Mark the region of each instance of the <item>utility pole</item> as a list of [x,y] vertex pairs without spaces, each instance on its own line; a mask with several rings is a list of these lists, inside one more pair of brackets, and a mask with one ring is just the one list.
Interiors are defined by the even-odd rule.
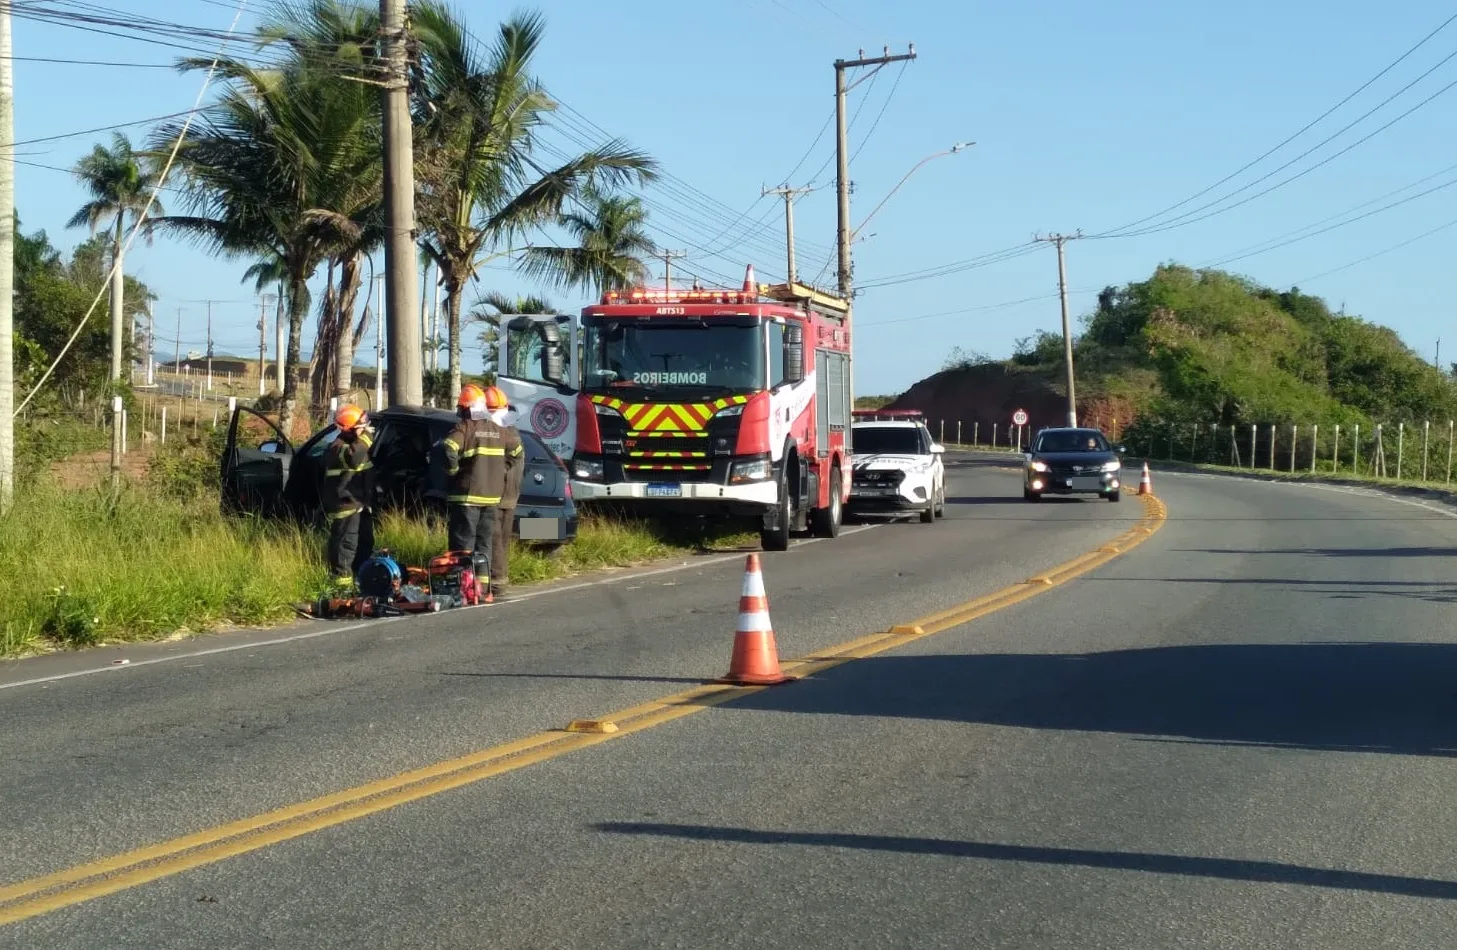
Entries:
[[1440,367],[1440,337],[1438,337],[1436,341],[1436,350],[1434,356],[1434,369],[1440,372],[1439,365]]
[[675,259],[681,259],[687,257],[687,252],[683,251],[675,251],[665,249],[657,251],[653,256],[664,261],[665,268],[664,285],[666,290],[671,290],[671,262]]
[[178,307],[177,314],[176,328],[174,340],[174,366],[173,371],[175,375],[181,373],[180,352],[180,337],[182,317],[184,308]]
[[431,354],[430,363],[432,372],[438,372],[439,368],[440,342],[440,297],[442,282],[438,266],[433,287],[433,298],[431,310],[430,337]]
[[214,351],[212,329],[212,301],[207,301],[207,337],[206,341],[207,347],[206,355],[207,363],[207,379],[206,386],[207,392],[211,393],[213,389],[213,383],[212,362]]
[[260,335],[259,342],[259,371],[258,394],[260,398],[264,396],[266,391],[265,385],[266,367],[266,325],[267,297],[263,295],[260,299],[260,314],[257,327]]
[[1067,424],[1071,427],[1077,427],[1077,421],[1072,339],[1070,325],[1065,262],[1065,245],[1067,241],[1081,238],[1083,232],[1079,231],[1072,235],[1052,234],[1045,237],[1037,236],[1035,240],[1054,244],[1057,250],[1060,294],[1067,395]]
[[406,0],[380,0],[381,26],[387,61],[383,95],[384,194],[386,209],[385,267],[388,302],[385,312],[388,323],[389,350],[389,400],[392,405],[419,405],[424,401],[420,341],[414,315],[417,293],[415,270],[416,255],[412,130],[408,89],[408,59],[406,45]]
[[148,323],[147,340],[146,386],[151,387],[155,385],[155,322],[153,302],[149,300],[147,307],[147,317]]
[[790,284],[797,282],[794,229],[793,202],[798,196],[812,192],[814,189],[809,187],[791,188],[786,184],[777,188],[771,189],[765,188],[761,189],[761,197],[773,194],[783,197],[785,204],[786,243],[787,249],[787,280]]
[[431,276],[431,263],[428,259],[423,265],[421,279],[421,289],[419,305],[421,336],[422,371],[428,371],[432,368],[430,358],[430,335],[428,301],[425,290],[429,287]]
[[281,396],[284,388],[286,354],[285,316],[286,302],[285,286],[280,284],[275,319],[275,383]]
[[383,316],[384,275],[379,275],[375,277],[376,291],[373,302],[375,311],[376,347],[376,366],[374,396],[373,407],[377,411],[383,407],[383,385],[384,365],[383,334],[382,330]]
[[[0,157],[0,513],[8,511],[13,499],[14,475],[13,271],[15,202],[14,185],[14,147],[4,149]],[[11,20],[11,0],[0,0],[0,140],[9,143],[14,142],[13,73]]]
[[[837,135],[837,168],[836,183],[838,203],[837,226],[838,272],[838,287],[840,296],[848,301],[853,296],[853,270],[851,254],[850,194],[848,132],[846,109],[846,95],[853,84],[847,86],[845,72],[849,69],[867,66],[881,67],[894,62],[915,60],[916,56],[914,44],[909,44],[907,54],[890,55],[888,46],[884,48],[884,55],[877,57],[865,57],[863,50],[859,51],[857,58],[852,60],[838,60],[834,61]],[[873,71],[858,79],[855,84],[874,74]]]

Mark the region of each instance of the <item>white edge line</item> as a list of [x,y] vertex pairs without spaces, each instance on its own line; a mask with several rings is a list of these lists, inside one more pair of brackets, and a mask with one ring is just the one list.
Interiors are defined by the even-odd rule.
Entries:
[[[424,614],[377,618],[341,626],[334,626],[295,634],[209,648],[165,656],[63,673],[0,684],[0,691],[44,684],[99,674],[126,671],[148,666],[251,649],[265,648],[310,639],[341,634],[411,619],[422,620],[434,617],[458,617],[461,610],[482,609],[488,606],[494,611],[544,596],[561,594],[643,578],[658,576],[733,561],[745,555],[734,552],[668,566],[524,592],[498,604],[455,609],[434,614]],[[872,530],[883,525],[871,524],[842,530],[841,537]],[[811,538],[793,541],[792,550],[830,539],[824,538]]]
[[1450,518],[1457,519],[1457,512],[1445,507],[1418,500],[1398,497],[1380,488],[1371,488],[1360,486],[1336,485],[1280,479],[1249,478],[1234,474],[1167,471],[1161,474],[1166,477],[1229,481],[1234,480],[1252,481],[1270,485],[1277,485],[1295,489],[1307,489],[1374,498],[1422,509]]

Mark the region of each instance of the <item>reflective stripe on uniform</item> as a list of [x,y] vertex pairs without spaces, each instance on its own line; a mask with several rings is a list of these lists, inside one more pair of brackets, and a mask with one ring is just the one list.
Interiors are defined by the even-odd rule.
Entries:
[[372,461],[367,460],[358,467],[344,466],[340,468],[332,468],[325,471],[325,477],[334,477],[343,475],[347,473],[352,473],[356,474],[373,468]]
[[467,458],[485,456],[504,457],[506,453],[503,447],[478,446],[467,450],[461,454],[461,458]]
[[331,521],[343,519],[359,513],[364,509],[361,505],[356,507],[347,508],[332,512],[326,512],[327,519]]
[[524,450],[523,446],[517,445],[510,454],[512,458],[519,456],[523,454]]
[[462,504],[470,506],[477,506],[486,507],[495,506],[500,503],[500,496],[491,497],[464,494],[460,495],[449,495],[447,499],[450,503]]

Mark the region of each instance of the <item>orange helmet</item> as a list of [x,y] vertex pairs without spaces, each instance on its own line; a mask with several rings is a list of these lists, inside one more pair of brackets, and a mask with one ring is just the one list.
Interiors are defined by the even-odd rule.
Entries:
[[484,392],[484,396],[486,407],[489,411],[494,411],[508,407],[509,401],[503,390],[494,385],[486,388]]
[[361,407],[347,403],[339,409],[335,416],[335,425],[342,430],[356,429],[364,426],[367,422],[367,414]]
[[461,391],[457,403],[458,408],[465,409],[483,408],[487,401],[487,393],[480,386],[473,384],[466,384]]

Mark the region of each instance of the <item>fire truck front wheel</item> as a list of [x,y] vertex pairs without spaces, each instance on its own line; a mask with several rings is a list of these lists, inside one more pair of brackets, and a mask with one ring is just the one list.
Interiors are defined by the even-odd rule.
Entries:
[[834,538],[838,536],[843,519],[841,491],[841,476],[838,470],[831,470],[829,482],[829,501],[827,507],[812,509],[811,514],[812,527],[817,536],[825,538]]
[[[782,466],[778,484],[778,497],[775,514],[772,518],[766,517],[764,526],[760,528],[761,545],[765,551],[786,551],[789,546],[794,514],[791,502],[788,474],[789,465],[786,457],[786,464]],[[773,527],[768,526],[771,520],[775,523]]]

